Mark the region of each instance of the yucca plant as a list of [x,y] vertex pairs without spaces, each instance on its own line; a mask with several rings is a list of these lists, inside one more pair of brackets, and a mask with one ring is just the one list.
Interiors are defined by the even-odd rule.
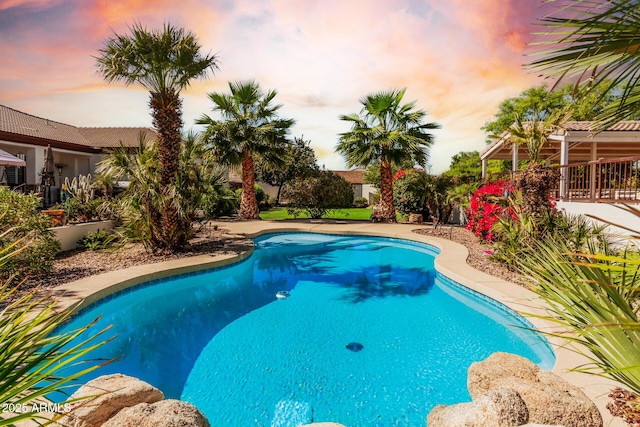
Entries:
[[[85,374],[94,370],[104,364],[87,361],[86,357],[92,350],[106,343],[97,339],[105,330],[92,335],[87,339],[80,338],[91,325],[69,332],[57,333],[56,329],[67,320],[70,311],[56,312],[55,302],[39,298],[32,293],[20,293],[15,289],[9,289],[6,285],[0,289],[0,364],[0,407],[2,411],[0,418],[0,426],[13,426],[20,421],[29,420],[35,421],[39,425],[43,425],[51,421],[46,412],[59,412],[67,408],[71,400],[53,406],[47,397],[54,393],[62,392],[75,385],[76,380]],[[0,265],[6,263],[26,248],[21,240],[12,245],[4,248],[0,251]],[[65,370],[72,367],[72,371]]]
[[[604,376],[614,379],[637,395],[640,395],[640,321],[637,310],[640,297],[640,257],[636,235],[626,248],[616,250],[605,238],[586,239],[586,247],[576,247],[561,239],[547,239],[535,245],[535,250],[530,250],[527,257],[520,257],[517,261],[521,269],[531,280],[532,290],[546,302],[548,313],[544,317],[556,325],[557,329],[545,333],[554,336],[559,336],[577,344],[575,349],[589,359],[592,363],[574,368],[578,371]],[[621,390],[616,390],[611,396],[617,400],[609,405],[612,414],[623,417],[628,422],[640,421],[640,407],[634,399],[622,400],[618,396],[628,396]],[[634,208],[627,208],[631,212],[640,216],[640,211]]]

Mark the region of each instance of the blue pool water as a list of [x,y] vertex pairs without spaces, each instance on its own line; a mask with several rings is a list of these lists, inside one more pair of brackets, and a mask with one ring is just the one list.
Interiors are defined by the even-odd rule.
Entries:
[[[233,266],[157,281],[120,294],[79,313],[65,329],[75,329],[102,315],[100,325],[114,324],[111,331],[118,336],[93,356],[122,359],[99,370],[94,376],[117,372],[138,377],[161,389],[168,398],[180,398],[196,405],[214,425],[286,427],[313,421],[334,421],[350,426],[425,426],[425,417],[433,406],[471,400],[466,389],[467,367],[497,351],[517,353],[550,370],[555,359],[548,345],[526,329],[526,321],[511,311],[435,273],[433,262],[437,252],[431,246],[393,239],[297,233],[267,235],[257,239],[253,256]],[[277,291],[290,291],[287,299],[276,299]]]

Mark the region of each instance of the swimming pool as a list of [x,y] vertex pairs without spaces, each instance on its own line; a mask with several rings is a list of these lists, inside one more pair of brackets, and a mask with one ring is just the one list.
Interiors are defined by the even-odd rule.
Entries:
[[[156,281],[119,294],[80,312],[65,329],[82,326],[102,314],[101,325],[112,324],[117,338],[100,350],[98,356],[108,358],[122,355],[121,359],[96,373],[120,372],[140,378],[161,389],[167,396],[192,402],[215,424],[234,426],[294,426],[296,421],[335,421],[351,426],[405,426],[424,425],[427,412],[438,403],[449,404],[470,400],[466,387],[467,366],[499,350],[520,354],[549,370],[555,358],[547,345],[522,327],[529,327],[525,320],[508,309],[437,274],[432,266],[437,250],[427,245],[396,239],[301,233],[268,234],[255,240],[256,248],[251,257],[232,266]],[[291,295],[285,299],[276,298],[277,291],[286,290]]]

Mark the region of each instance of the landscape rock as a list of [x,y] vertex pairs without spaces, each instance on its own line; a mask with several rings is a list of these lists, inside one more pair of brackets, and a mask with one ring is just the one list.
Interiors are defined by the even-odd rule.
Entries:
[[409,217],[409,222],[412,223],[422,223],[423,221],[423,215],[421,214],[410,214]]
[[603,421],[600,413],[594,403],[577,387],[572,385],[553,373],[539,369],[536,365],[527,359],[517,355],[505,353],[494,353],[484,361],[472,364],[468,371],[468,389],[471,396],[474,401],[489,392],[500,389],[509,388],[516,390],[526,404],[529,414],[529,422],[533,423],[574,427],[603,427]]
[[143,403],[155,403],[165,398],[162,392],[149,384],[138,379],[120,374],[113,374],[99,377],[82,386],[72,395],[72,399],[87,396],[97,396],[81,400],[73,404],[71,412],[58,422],[62,425],[76,427],[98,427],[124,408],[133,406]]
[[470,403],[462,403],[449,406],[441,405],[436,406],[428,415],[427,422],[428,427],[516,427],[527,423],[529,417],[526,405],[517,392],[512,389],[500,389],[488,393]]
[[146,403],[142,403],[132,407],[124,408],[113,417],[103,424],[102,427],[210,427],[210,424],[203,414],[193,405],[182,401],[169,399],[150,404]]

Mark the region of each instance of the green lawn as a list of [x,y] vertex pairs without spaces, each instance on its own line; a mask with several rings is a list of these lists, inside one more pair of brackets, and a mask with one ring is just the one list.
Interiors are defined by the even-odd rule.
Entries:
[[[366,208],[347,208],[329,212],[326,218],[330,219],[351,220],[356,220],[369,221],[373,210]],[[293,215],[289,215],[286,208],[282,207],[277,207],[260,213],[260,217],[264,220],[275,220],[294,219]],[[306,219],[310,218],[306,214],[302,214],[297,218]]]

